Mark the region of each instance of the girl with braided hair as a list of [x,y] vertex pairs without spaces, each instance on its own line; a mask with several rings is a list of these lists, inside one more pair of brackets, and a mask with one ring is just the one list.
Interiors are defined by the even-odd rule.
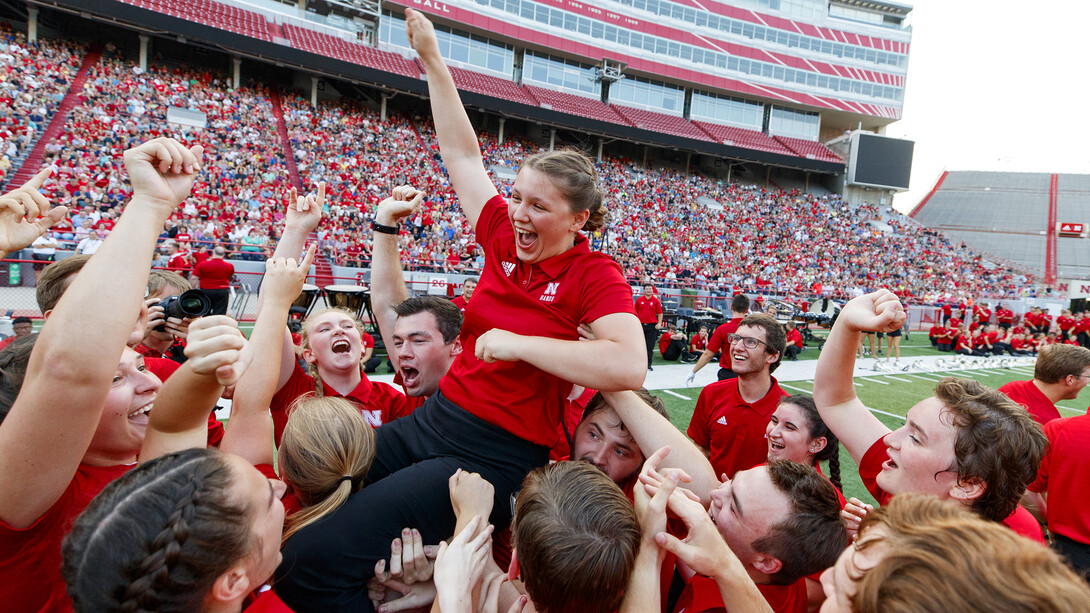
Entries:
[[[193,448],[165,455],[139,466],[107,486],[80,515],[63,546],[63,574],[74,609],[79,612],[158,612],[241,611],[245,599],[271,576],[280,560],[279,548],[285,513],[275,483],[242,458],[213,449]],[[247,611],[288,611],[271,590],[262,593]]]
[[813,466],[820,472],[820,461],[829,461],[829,479],[835,487],[842,507],[845,505],[840,477],[839,442],[837,438],[822,421],[812,397],[805,395],[796,395],[783,398],[774,413],[766,427],[766,438],[768,442],[768,460],[789,460]]

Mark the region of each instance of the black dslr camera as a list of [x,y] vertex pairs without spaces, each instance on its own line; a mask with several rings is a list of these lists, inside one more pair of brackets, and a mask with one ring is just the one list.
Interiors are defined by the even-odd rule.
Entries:
[[[205,293],[198,289],[190,289],[181,294],[167,297],[160,301],[157,306],[163,307],[166,319],[172,317],[181,319],[202,317],[208,315],[211,310],[211,301]],[[162,332],[165,328],[165,324],[161,324],[155,329]]]

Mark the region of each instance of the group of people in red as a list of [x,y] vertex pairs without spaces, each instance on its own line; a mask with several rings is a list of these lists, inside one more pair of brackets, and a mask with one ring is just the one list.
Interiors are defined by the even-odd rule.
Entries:
[[932,345],[941,351],[973,356],[1001,355],[1007,353],[1013,356],[1037,355],[1044,347],[1060,344],[1090,348],[1090,314],[1083,311],[1074,312],[1064,308],[1053,323],[1053,315],[1038,306],[1032,306],[1024,313],[1016,314],[1004,304],[998,304],[994,317],[987,303],[968,305],[963,302],[956,306],[946,302],[941,308],[942,320],[935,322],[929,330],[929,338]]
[[[476,136],[427,18],[407,8],[407,34],[426,71],[438,147],[458,203],[484,255],[483,272],[461,306],[434,296],[410,297],[402,275],[398,235],[423,206],[423,190],[400,184],[376,205],[372,221],[372,299],[378,325],[397,372],[392,386],[365,376],[362,324],[344,310],[323,309],[306,318],[298,350],[285,323],[314,261],[317,244],[306,244],[323,219],[327,190],[290,199],[261,287],[259,312],[249,339],[223,314],[165,323],[185,340],[184,363],[135,350],[164,319],[155,309],[150,272],[157,239],[207,168],[204,148],[161,136],[124,151],[124,164],[133,195],[96,253],[69,257],[44,268],[36,293],[46,320],[39,334],[18,339],[0,353],[0,601],[15,611],[389,611],[425,607],[444,612],[590,612],[1006,610],[1079,611],[1090,601],[1090,588],[1072,567],[1089,569],[1084,493],[1089,416],[1037,423],[1026,406],[972,380],[945,378],[891,431],[856,396],[852,370],[861,334],[899,330],[906,320],[902,302],[886,289],[862,295],[845,304],[819,357],[813,397],[787,395],[772,375],[787,352],[788,332],[773,318],[735,299],[730,330],[712,333],[693,372],[721,353],[721,380],[703,388],[686,435],[670,423],[660,402],[642,388],[649,335],[620,266],[587,239],[605,223],[605,197],[595,165],[578,151],[543,152],[520,160],[516,180],[502,195],[485,168]],[[26,247],[68,212],[41,193],[49,170],[0,198],[0,253]],[[1074,398],[1090,377],[1090,349],[1058,346],[1043,350],[1029,395]],[[840,494],[840,445],[851,455],[879,509]],[[211,413],[223,395],[232,398],[231,418],[221,432]],[[1055,551],[1049,547],[1023,499],[1046,519]]]

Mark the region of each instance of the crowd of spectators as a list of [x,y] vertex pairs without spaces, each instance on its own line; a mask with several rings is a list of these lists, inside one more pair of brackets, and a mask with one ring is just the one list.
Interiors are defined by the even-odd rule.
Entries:
[[27,151],[39,133],[43,131],[65,95],[80,66],[84,53],[83,46],[71,42],[42,40],[30,43],[22,32],[13,31],[8,24],[0,24],[0,184],[4,183],[18,158]]
[[[265,258],[277,239],[272,229],[281,216],[283,198],[288,188],[287,172],[280,143],[267,137],[275,120],[267,93],[259,84],[233,89],[222,75],[179,67],[150,66],[146,71],[109,50],[94,67],[61,135],[46,145],[46,164],[54,166],[51,197],[55,203],[73,207],[72,226],[59,228],[63,240],[80,241],[92,230],[115,216],[115,208],[132,193],[119,154],[135,144],[160,136],[172,136],[188,144],[202,144],[205,148],[205,169],[190,198],[173,215],[163,237],[182,240],[182,247],[224,244],[244,258]],[[168,110],[173,107],[204,112],[206,124],[203,128],[168,122]]]
[[[598,164],[611,222],[592,237],[597,247],[615,256],[630,279],[667,288],[693,287],[726,297],[741,291],[782,295],[793,302],[820,295],[844,298],[884,286],[908,301],[932,303],[962,296],[1015,298],[1034,292],[1032,276],[990,263],[968,248],[918,226],[905,216],[884,214],[875,206],[848,205],[835,195],[820,195],[724,181],[694,172],[643,167],[628,160],[606,157]],[[206,172],[163,236],[206,247],[224,243],[232,256],[255,259],[268,254],[277,241],[274,228],[290,185],[281,143],[271,136],[276,121],[266,90],[258,83],[233,90],[223,75],[179,67],[153,66],[144,71],[109,48],[92,72],[62,134],[47,146],[47,164],[54,165],[53,201],[74,207],[72,225],[58,228],[59,238],[74,245],[87,238],[130,192],[119,153],[136,142],[165,135],[206,146]],[[336,264],[367,267],[370,263],[371,233],[366,223],[379,199],[396,185],[410,184],[427,192],[429,206],[411,219],[399,242],[408,269],[475,274],[483,263],[470,228],[460,212],[442,166],[430,120],[393,111],[384,118],[363,103],[347,98],[312,105],[296,93],[282,96],[284,120],[304,191],[326,181],[328,214],[319,230],[321,250]],[[20,79],[54,84],[37,92],[53,102],[64,95],[63,81],[80,62],[76,49],[47,42],[30,51],[9,31],[8,49],[25,55],[24,63],[39,66],[40,76],[20,73]],[[501,144],[493,134],[479,134],[486,167],[517,169],[514,161],[540,148],[535,142],[508,138]],[[206,129],[166,122],[170,107],[199,110],[207,116]],[[492,177],[505,190],[512,172]]]

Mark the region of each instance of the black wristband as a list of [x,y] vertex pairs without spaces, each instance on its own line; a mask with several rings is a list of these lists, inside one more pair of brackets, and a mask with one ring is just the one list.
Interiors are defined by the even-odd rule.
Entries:
[[376,232],[388,234],[393,235],[398,235],[401,229],[397,226],[392,226],[381,224],[374,220],[372,220],[371,225],[372,229]]

